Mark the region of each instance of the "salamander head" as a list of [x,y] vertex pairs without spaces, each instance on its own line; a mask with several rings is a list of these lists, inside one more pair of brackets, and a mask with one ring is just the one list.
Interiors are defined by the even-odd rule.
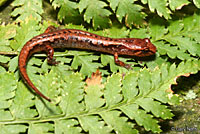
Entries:
[[138,39],[132,38],[132,41],[130,37],[128,41],[127,39],[127,44],[123,46],[126,47],[126,50],[125,50],[128,56],[129,55],[140,57],[150,56],[155,54],[156,52],[156,47],[151,43],[150,39],[146,38],[142,39]]

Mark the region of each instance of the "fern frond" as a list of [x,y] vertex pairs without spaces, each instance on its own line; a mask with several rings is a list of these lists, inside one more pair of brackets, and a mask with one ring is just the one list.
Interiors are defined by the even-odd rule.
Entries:
[[[15,21],[25,21],[25,19],[31,16],[34,18],[36,18],[36,21],[41,21],[42,18],[41,15],[43,13],[42,4],[42,0],[15,0],[12,4],[13,7],[15,7],[14,11],[10,14],[14,17],[17,17],[17,20]],[[20,15],[19,16],[19,17],[16,16]]]

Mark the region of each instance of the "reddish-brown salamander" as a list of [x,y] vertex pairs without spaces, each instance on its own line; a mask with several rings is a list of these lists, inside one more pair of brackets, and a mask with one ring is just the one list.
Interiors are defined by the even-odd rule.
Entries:
[[130,56],[143,57],[152,55],[156,53],[156,47],[152,44],[148,38],[143,39],[133,38],[110,38],[101,36],[80,30],[70,29],[57,30],[55,27],[51,26],[46,29],[46,31],[42,34],[37,36],[28,41],[23,47],[20,53],[19,58],[19,68],[21,75],[23,79],[37,94],[50,102],[51,100],[40,92],[34,85],[29,78],[27,74],[26,67],[27,62],[29,58],[33,53],[37,52],[42,51],[46,52],[47,56],[47,59],[48,63],[53,65],[57,64],[57,63],[53,57],[54,53],[54,48],[76,48],[81,49],[90,50],[112,54],[114,55],[114,60],[116,64],[124,67],[128,69],[130,69],[131,68],[129,64],[126,64],[118,59],[118,55],[126,55]]

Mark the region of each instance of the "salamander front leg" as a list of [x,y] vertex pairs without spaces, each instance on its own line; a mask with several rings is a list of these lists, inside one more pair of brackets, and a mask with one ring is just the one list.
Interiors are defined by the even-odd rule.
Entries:
[[118,59],[118,53],[114,53],[114,60],[117,65],[124,67],[127,69],[132,69],[131,65],[130,64],[126,64]]

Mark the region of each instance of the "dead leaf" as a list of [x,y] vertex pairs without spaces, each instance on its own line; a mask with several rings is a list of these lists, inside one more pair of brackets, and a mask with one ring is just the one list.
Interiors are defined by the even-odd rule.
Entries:
[[92,73],[91,78],[87,78],[86,80],[86,84],[87,84],[86,88],[89,86],[96,85],[100,85],[98,86],[103,87],[103,84],[101,84],[102,80],[101,71],[100,73],[98,69],[95,73]]

